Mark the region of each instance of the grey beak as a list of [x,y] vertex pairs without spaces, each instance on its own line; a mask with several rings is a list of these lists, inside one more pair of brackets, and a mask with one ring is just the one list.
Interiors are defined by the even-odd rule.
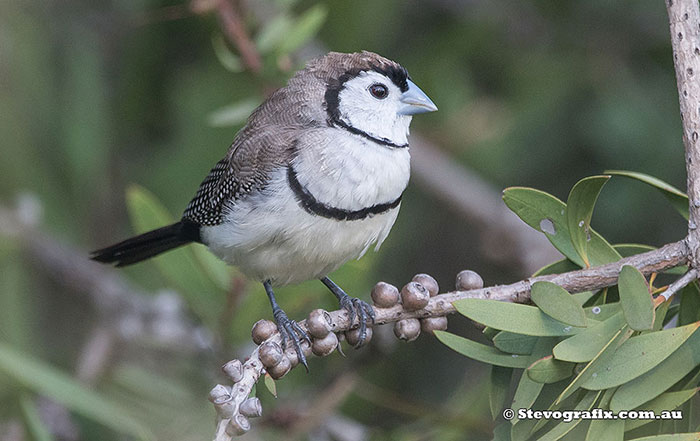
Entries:
[[407,90],[401,94],[400,101],[402,104],[397,113],[401,115],[412,115],[429,112],[437,111],[439,109],[432,101],[417,85],[410,80],[406,80],[409,86]]

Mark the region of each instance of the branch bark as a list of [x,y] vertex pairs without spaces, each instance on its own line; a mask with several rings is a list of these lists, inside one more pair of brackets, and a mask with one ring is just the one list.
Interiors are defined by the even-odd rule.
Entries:
[[687,192],[689,199],[689,213],[688,234],[689,260],[693,268],[700,268],[700,232],[698,228],[700,224],[700,146],[698,140],[700,132],[700,7],[697,0],[667,0],[667,9],[669,20],[671,39],[682,123],[687,175]]

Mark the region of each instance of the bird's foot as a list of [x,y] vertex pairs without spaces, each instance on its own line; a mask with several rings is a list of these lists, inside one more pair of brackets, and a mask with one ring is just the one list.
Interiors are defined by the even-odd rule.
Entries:
[[296,321],[289,319],[285,312],[281,309],[277,309],[273,313],[278,330],[281,336],[283,349],[286,349],[288,340],[293,343],[299,362],[304,365],[307,372],[309,371],[306,358],[301,347],[301,341],[305,340],[311,345],[311,339],[307,333]]
[[366,302],[358,298],[351,297],[343,292],[344,295],[339,296],[339,305],[348,312],[349,318],[352,324],[357,316],[359,323],[359,338],[355,348],[361,347],[365,342],[367,334],[367,325],[375,323],[375,313],[373,307]]

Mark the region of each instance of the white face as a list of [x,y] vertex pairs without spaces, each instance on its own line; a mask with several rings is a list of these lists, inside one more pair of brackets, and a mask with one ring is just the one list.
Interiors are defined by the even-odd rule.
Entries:
[[345,82],[343,88],[339,94],[339,108],[340,118],[344,123],[373,137],[385,140],[398,145],[406,144],[412,117],[408,115],[399,115],[398,112],[402,104],[400,100],[402,92],[389,78],[380,73],[372,71],[364,71],[354,78]]

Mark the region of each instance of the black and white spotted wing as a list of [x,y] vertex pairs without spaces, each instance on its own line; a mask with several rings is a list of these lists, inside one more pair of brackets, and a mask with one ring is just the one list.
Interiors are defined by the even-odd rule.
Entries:
[[230,171],[230,161],[227,156],[215,165],[200,186],[195,196],[189,203],[183,214],[182,218],[204,226],[210,226],[222,224],[222,212],[226,201],[235,196],[236,182],[235,178]]

